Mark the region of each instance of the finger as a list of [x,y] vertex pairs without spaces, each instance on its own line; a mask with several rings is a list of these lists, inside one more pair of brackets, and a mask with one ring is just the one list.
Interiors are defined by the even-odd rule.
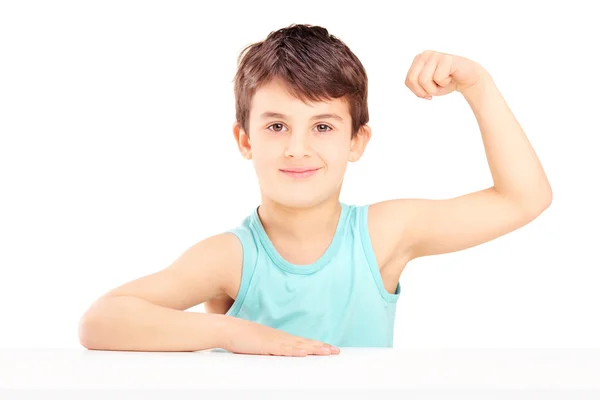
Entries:
[[329,346],[324,343],[317,341],[306,339],[301,339],[296,342],[295,346],[302,349],[306,350],[308,354],[317,355],[329,355],[332,351],[331,346]]
[[295,347],[292,352],[291,356],[298,357],[305,357],[309,354],[307,350],[302,348]]
[[451,75],[452,61],[452,57],[449,55],[442,55],[438,60],[437,66],[433,75],[433,81],[438,85],[442,87],[446,87],[452,80]]
[[313,354],[318,355],[331,355],[332,351],[330,350],[332,350],[330,346],[322,345],[316,345],[312,347],[312,350]]
[[440,59],[438,63],[437,67],[433,75],[433,79],[439,87],[438,88],[438,95],[442,95],[450,92],[455,89],[450,86],[452,79],[451,73],[452,71],[452,57],[449,55],[443,55]]
[[420,74],[422,69],[425,64],[426,60],[423,54],[420,54],[415,57],[406,77],[405,84],[413,93],[419,97],[424,98],[428,96],[426,91],[420,84],[418,80]]
[[327,343],[324,343],[320,342],[316,344],[315,344],[313,348],[320,354],[338,354],[340,353],[340,349]]
[[341,350],[337,347],[330,345],[326,345],[330,348],[330,353],[333,355],[341,354],[340,353]]
[[436,82],[434,82],[433,77],[435,71],[438,63],[438,57],[432,55],[428,59],[420,73],[418,79],[420,86],[426,91],[428,96],[437,94],[437,90],[438,91]]
[[296,350],[305,352],[305,355],[326,354],[328,352],[322,349],[323,345],[316,341],[299,337],[293,342],[287,345],[287,346],[291,347]]
[[272,353],[273,355],[282,356],[303,357],[307,356],[309,352],[308,352],[306,348],[303,348],[299,346],[291,345],[281,345]]
[[339,348],[327,343],[323,344],[331,349],[332,354],[338,354],[340,353],[340,349]]
[[306,349],[309,354],[318,355],[324,355],[339,354],[340,350],[331,345],[323,342],[307,339],[302,338],[296,342],[296,346],[300,348]]

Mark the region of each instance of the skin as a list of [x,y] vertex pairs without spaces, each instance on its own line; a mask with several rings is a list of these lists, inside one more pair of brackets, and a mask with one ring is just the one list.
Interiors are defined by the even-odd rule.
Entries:
[[[343,179],[348,163],[359,160],[371,135],[370,128],[366,125],[358,136],[351,140],[351,119],[347,103],[339,99],[313,104],[306,104],[290,95],[282,81],[273,81],[258,90],[254,96],[250,113],[250,136],[236,123],[233,128],[236,141],[243,157],[253,162],[261,192],[261,204],[258,212],[267,233],[280,254],[290,262],[302,265],[314,262],[321,256],[329,244],[334,233],[341,209],[338,201]],[[291,178],[280,170],[293,167],[320,168],[311,178],[299,180]],[[271,111],[286,115],[281,117],[263,117],[262,114]],[[336,114],[341,120],[332,117],[313,119],[316,114]]]
[[[369,230],[386,289],[392,293],[407,262],[419,257],[454,252],[478,245],[497,238],[529,223],[551,204],[551,188],[537,156],[488,72],[478,63],[463,57],[432,51],[426,51],[416,56],[406,76],[406,86],[418,97],[429,100],[455,92],[463,96],[470,106],[479,125],[489,166],[494,182],[492,187],[449,199],[392,199],[370,205]],[[346,104],[341,99],[315,104],[306,104],[287,93],[284,82],[274,81],[257,91],[250,113],[250,137],[236,123],[232,129],[242,157],[253,161],[261,187],[262,201],[259,214],[276,247],[289,261],[301,264],[316,261],[332,239],[339,210],[338,200],[346,164],[359,160],[372,136],[369,125],[363,126],[357,136],[351,140],[350,117]],[[286,177],[278,170],[292,165],[324,167],[319,173],[299,183]],[[336,113],[344,120],[327,119],[310,120],[313,114]],[[266,110],[286,114],[288,118],[260,118]],[[332,126],[331,132],[322,125]]]
[[[385,288],[392,294],[406,265],[415,258],[458,251],[490,241],[530,223],[551,204],[552,191],[543,169],[524,132],[508,107],[488,72],[479,64],[463,57],[432,51],[426,51],[416,56],[406,75],[406,85],[418,98],[427,99],[456,93],[466,100],[477,120],[494,184],[488,188],[447,199],[391,199],[372,204],[369,211],[368,228]],[[328,344],[296,336],[256,323],[225,315],[236,297],[240,286],[243,252],[239,242],[232,234],[218,234],[194,244],[165,269],[119,286],[98,299],[83,316],[79,327],[80,342],[89,349],[165,351],[190,351],[220,347],[235,353],[292,356],[340,354],[340,350]],[[347,104],[340,99],[306,104],[288,93],[284,82],[274,80],[259,89],[253,98],[248,133],[236,122],[233,126],[234,139],[242,156],[253,163],[260,186],[262,200],[258,212],[267,234],[282,257],[295,264],[302,265],[314,262],[323,254],[333,238],[340,212],[339,196],[347,165],[360,159],[371,137],[369,125],[362,126],[355,137],[351,137],[351,121]],[[294,179],[281,170],[294,167],[313,167],[319,169],[314,175],[302,180]],[[184,310],[203,303],[208,313],[191,313]],[[266,112],[276,112],[286,116],[261,117]],[[320,114],[335,114],[341,118],[324,117],[312,118]]]

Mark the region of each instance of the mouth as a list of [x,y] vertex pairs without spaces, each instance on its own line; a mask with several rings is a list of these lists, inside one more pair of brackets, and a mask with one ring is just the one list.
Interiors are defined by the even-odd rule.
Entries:
[[288,176],[291,177],[295,179],[302,179],[307,178],[313,175],[319,170],[321,169],[321,167],[315,168],[307,167],[303,167],[305,168],[291,168],[281,169],[279,170]]

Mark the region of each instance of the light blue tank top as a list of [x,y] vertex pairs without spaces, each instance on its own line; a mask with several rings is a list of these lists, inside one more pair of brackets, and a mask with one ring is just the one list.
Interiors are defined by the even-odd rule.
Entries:
[[276,328],[298,336],[325,342],[338,347],[393,347],[394,326],[396,305],[400,292],[399,283],[394,294],[388,292],[384,287],[369,235],[367,223],[368,205],[357,206],[341,203],[342,210],[333,240],[323,255],[316,262],[306,265],[296,265],[286,261],[277,251],[268,237],[258,216],[257,207],[238,227],[228,230],[239,238],[243,247],[243,264],[241,282],[238,294],[233,304],[226,314]]

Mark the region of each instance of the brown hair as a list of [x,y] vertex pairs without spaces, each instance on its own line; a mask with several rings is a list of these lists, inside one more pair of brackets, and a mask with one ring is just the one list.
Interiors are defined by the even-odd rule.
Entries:
[[238,67],[234,80],[234,89],[236,112],[236,119],[248,135],[248,124],[251,102],[255,91],[275,78],[282,79],[287,85],[291,95],[305,102],[309,100],[314,102],[328,100],[341,97],[347,102],[352,120],[352,138],[356,135],[360,127],[368,122],[369,118],[367,101],[368,81],[366,72],[361,62],[343,42],[331,34],[324,27],[302,24],[294,24],[270,33],[264,41],[248,45],[241,51],[237,59]]

